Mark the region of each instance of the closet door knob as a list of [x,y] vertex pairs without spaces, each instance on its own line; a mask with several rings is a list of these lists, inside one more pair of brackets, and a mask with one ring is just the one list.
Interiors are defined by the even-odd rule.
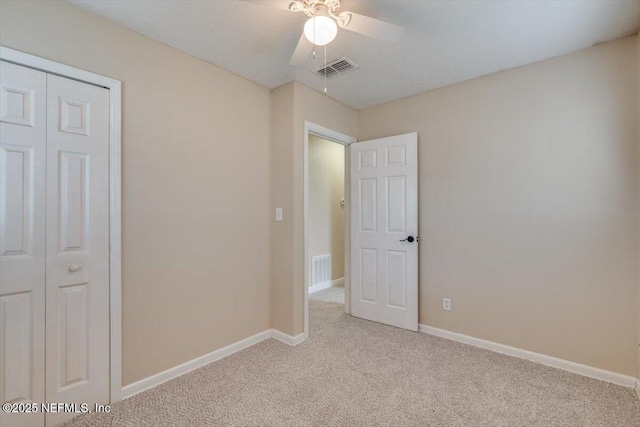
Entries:
[[73,264],[69,266],[69,272],[76,272],[80,270],[81,268],[80,266],[76,264]]

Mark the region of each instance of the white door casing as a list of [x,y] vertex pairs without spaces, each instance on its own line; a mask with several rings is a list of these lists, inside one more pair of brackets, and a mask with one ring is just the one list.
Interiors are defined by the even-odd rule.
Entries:
[[[309,136],[312,135],[346,146],[355,143],[357,139],[309,121],[304,121],[304,145],[303,149],[304,165],[304,195],[303,199],[304,223],[304,235],[303,239],[304,253],[304,269],[305,273],[304,286],[304,327],[303,340],[309,336],[309,295],[308,291],[311,284],[311,273],[309,241],[309,149]],[[345,147],[345,166],[344,170],[345,174],[345,228],[344,232],[345,236],[345,270],[344,275],[345,313],[350,315],[350,231],[350,207],[349,209],[350,191],[349,181],[350,150]]]
[[[351,314],[358,317],[414,331],[418,330],[418,183],[417,154],[417,133],[407,134],[352,144],[350,157],[351,175],[350,181],[351,207]],[[411,235],[414,242],[406,240]]]
[[[46,73],[22,67],[2,61],[0,65],[0,403],[40,403],[44,401],[45,374],[45,172],[46,150]],[[6,413],[2,411],[0,415],[0,425],[8,427],[13,426],[44,425],[44,416],[40,412],[20,414]]]
[[[47,89],[47,126],[46,303],[46,402],[80,403],[84,402],[109,404],[109,91],[103,88],[49,74]],[[46,416],[46,425],[53,425],[72,417],[75,413],[53,413]]]

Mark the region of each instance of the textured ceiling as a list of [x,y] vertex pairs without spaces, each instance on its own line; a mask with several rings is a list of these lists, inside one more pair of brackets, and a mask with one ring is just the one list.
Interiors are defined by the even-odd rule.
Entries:
[[[447,1],[377,1],[343,0],[341,10],[350,10],[406,27],[404,37],[396,44],[389,44],[341,29],[335,41],[327,46],[328,62],[346,55],[360,65],[360,69],[328,81],[328,95],[358,110],[433,89],[572,52],[600,43],[635,34],[640,29],[640,0],[577,0],[503,1],[499,0]],[[269,88],[274,88],[294,79],[319,91],[323,90],[324,80],[311,72],[323,65],[324,51],[319,47],[316,61],[310,57],[306,64],[296,67],[289,65],[289,60],[301,33],[306,16],[274,8],[238,1],[69,0],[74,4],[99,14],[137,32],[207,61]]]

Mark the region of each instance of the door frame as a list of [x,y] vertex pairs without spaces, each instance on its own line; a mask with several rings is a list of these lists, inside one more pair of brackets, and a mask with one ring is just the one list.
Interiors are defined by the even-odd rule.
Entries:
[[305,340],[309,335],[309,288],[311,277],[310,261],[308,255],[310,254],[309,245],[309,135],[311,134],[320,138],[343,145],[345,149],[345,203],[344,207],[345,211],[344,219],[345,259],[344,285],[345,293],[345,313],[350,314],[350,291],[351,287],[350,278],[350,187],[349,184],[350,180],[350,152],[349,148],[350,144],[357,142],[356,138],[341,133],[309,121],[305,120],[304,125],[304,145],[303,149],[304,165],[304,211],[303,215],[304,227],[304,244],[303,248],[304,276],[303,284],[304,286],[304,334]]
[[110,105],[109,110],[109,220],[109,273],[110,317],[109,321],[110,329],[110,399],[111,403],[121,400],[121,269],[121,81],[113,79],[5,47],[0,46],[0,60],[8,62],[101,87],[108,89]]

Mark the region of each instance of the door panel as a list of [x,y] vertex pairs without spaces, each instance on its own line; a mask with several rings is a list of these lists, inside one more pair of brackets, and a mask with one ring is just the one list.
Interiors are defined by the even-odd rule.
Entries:
[[405,251],[387,250],[386,254],[387,279],[389,292],[388,293],[388,305],[397,307],[402,309],[406,309],[406,297],[407,283],[406,279],[407,261],[407,254]]
[[[46,73],[0,61],[0,402],[5,403],[44,402],[45,369],[45,169],[46,147]],[[0,423],[3,427],[35,425],[43,425],[44,417],[40,412],[32,414],[17,414],[0,412]]]
[[407,215],[406,208],[406,176],[393,176],[386,178],[386,184],[387,193],[386,197],[387,205],[387,233],[398,233],[405,234],[407,233],[406,226]]
[[68,286],[58,288],[58,297],[60,312],[59,338],[61,345],[59,349],[58,366],[58,389],[63,390],[79,383],[88,382],[88,365],[87,355],[89,330],[88,294],[88,287],[86,282],[81,284]]
[[[416,331],[418,327],[418,250],[417,133],[351,144],[351,198],[357,202],[351,204],[351,261],[352,267],[351,314],[358,317]],[[416,238],[413,242],[402,241],[409,236]]]
[[369,179],[363,179],[359,181],[360,218],[360,226],[359,228],[361,232],[371,232],[375,233],[377,228],[377,212],[376,208],[377,204],[377,183],[376,179],[371,178]]
[[59,198],[58,202],[60,226],[59,237],[59,252],[83,251],[87,249],[86,239],[89,235],[88,224],[86,213],[90,212],[89,199],[88,166],[88,155],[69,152],[59,151]]
[[360,263],[360,270],[359,268],[361,298],[363,301],[377,303],[378,288],[377,257],[377,249],[363,248],[360,251],[360,255],[359,259]]
[[3,196],[0,202],[3,215],[1,230],[3,238],[0,244],[0,256],[32,255],[33,237],[33,224],[30,219],[33,212],[34,195],[31,188],[31,182],[34,178],[34,170],[32,162],[34,147],[23,147],[6,144],[0,147],[0,165],[2,176]]
[[[109,252],[108,182],[109,90],[48,74],[47,111],[47,266],[46,278],[47,294],[46,401],[51,402],[105,404],[109,402]],[[76,414],[47,414],[47,425],[54,425]]]

